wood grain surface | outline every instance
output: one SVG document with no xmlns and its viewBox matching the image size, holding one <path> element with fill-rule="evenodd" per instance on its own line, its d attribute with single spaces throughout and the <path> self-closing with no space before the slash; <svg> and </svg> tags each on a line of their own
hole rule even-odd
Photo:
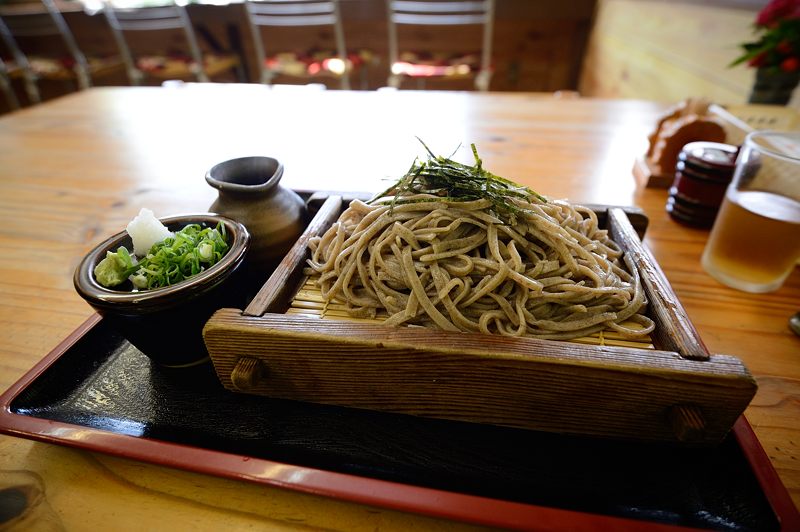
<svg viewBox="0 0 800 532">
<path fill-rule="evenodd" d="M 644 98 L 665 102 L 677 101 L 690 96 L 702 96 L 722 104 L 738 104 L 746 102 L 754 81 L 755 69 L 742 65 L 730 68 L 729 64 L 740 55 L 739 44 L 753 40 L 753 23 L 766 2 L 720 1 L 600 0 L 598 4 L 579 84 L 580 94 L 608 98 Z M 796 93 L 787 106 L 800 110 L 800 93 Z"/>
<path fill-rule="evenodd" d="M 676 440 L 667 412 L 688 403 L 704 413 L 706 427 L 692 442 L 708 444 L 719 443 L 753 395 L 753 383 L 735 356 L 713 356 L 707 361 L 686 360 L 666 351 L 609 346 L 592 346 L 527 339 L 456 333 L 404 327 L 392 328 L 376 324 L 339 321 L 320 322 L 318 318 L 272 314 L 256 317 L 244 316 L 236 309 L 221 309 L 210 320 L 203 333 L 218 375 L 227 388 L 273 397 L 545 431 L 644 440 Z M 232 377 L 240 369 L 239 360 L 261 360 L 264 374 L 247 383 L 247 390 Z"/>
<path fill-rule="evenodd" d="M 548 194 L 581 202 L 640 206 L 651 220 L 645 240 L 710 351 L 739 357 L 756 378 L 760 389 L 745 414 L 796 505 L 800 502 L 800 339 L 787 329 L 788 316 L 800 309 L 800 272 L 794 271 L 779 292 L 762 295 L 745 294 L 723 286 L 704 273 L 698 261 L 709 232 L 684 227 L 671 220 L 664 210 L 666 190 L 638 190 L 630 171 L 636 156 L 646 148 L 646 136 L 665 106 L 649 102 L 578 99 L 561 100 L 544 94 L 374 93 L 319 92 L 247 86 L 187 85 L 180 88 L 94 89 L 0 117 L 0 321 L 0 386 L 5 390 L 92 313 L 71 287 L 72 274 L 82 255 L 103 238 L 118 231 L 145 205 L 161 216 L 208 209 L 216 194 L 202 179 L 209 166 L 231 157 L 256 154 L 277 156 L 287 166 L 283 183 L 294 188 L 373 192 L 386 187 L 384 179 L 401 175 L 419 151 L 416 135 L 438 152 L 451 153 L 459 143 L 476 142 L 486 168 Z M 456 530 L 468 526 L 201 475 L 4 436 L 0 438 L 0 473 L 6 480 L 17 470 L 39 476 L 48 505 L 42 522 L 56 520 L 67 529 L 157 529 L 329 528 L 346 530 L 399 529 Z M 455 154 L 469 161 L 467 150 Z"/>
</svg>

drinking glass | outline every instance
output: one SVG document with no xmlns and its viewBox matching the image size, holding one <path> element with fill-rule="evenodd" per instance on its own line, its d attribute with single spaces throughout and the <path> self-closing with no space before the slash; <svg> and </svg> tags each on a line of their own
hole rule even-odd
<svg viewBox="0 0 800 532">
<path fill-rule="evenodd" d="M 710 275 L 725 285 L 744 291 L 757 293 L 778 290 L 800 258 L 800 132 L 757 131 L 747 136 L 737 159 L 734 175 L 714 224 L 702 257 L 702 265 Z"/>
</svg>

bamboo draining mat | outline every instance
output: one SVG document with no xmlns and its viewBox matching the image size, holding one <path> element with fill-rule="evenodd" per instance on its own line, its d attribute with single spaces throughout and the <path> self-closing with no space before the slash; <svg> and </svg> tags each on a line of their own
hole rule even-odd
<svg viewBox="0 0 800 532">
<path fill-rule="evenodd" d="M 348 312 L 345 303 L 337 300 L 330 302 L 324 300 L 320 289 L 316 282 L 316 277 L 307 277 L 298 291 L 293 298 L 285 314 L 300 315 L 310 317 L 318 317 L 324 320 L 351 321 L 355 322 L 379 324 L 388 317 L 380 314 L 375 318 L 360 318 L 351 316 Z M 628 338 L 613 330 L 604 330 L 593 335 L 569 340 L 574 343 L 604 346 L 631 347 L 643 349 L 655 349 L 649 336 L 634 339 Z M 635 322 L 629 321 L 622 324 L 634 329 L 641 329 L 640 325 Z"/>
</svg>

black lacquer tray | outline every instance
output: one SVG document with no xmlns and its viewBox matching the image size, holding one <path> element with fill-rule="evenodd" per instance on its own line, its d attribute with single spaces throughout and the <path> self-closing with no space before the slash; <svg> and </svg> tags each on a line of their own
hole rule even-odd
<svg viewBox="0 0 800 532">
<path fill-rule="evenodd" d="M 94 450 L 197 471 L 260 482 L 362 502 L 486 524 L 523 528 L 536 526 L 537 519 L 562 522 L 565 529 L 643 529 L 671 525 L 722 530 L 776 530 L 797 518 L 790 501 L 784 517 L 775 508 L 787 505 L 784 487 L 758 469 L 770 466 L 744 418 L 718 448 L 699 448 L 582 438 L 241 395 L 223 389 L 210 363 L 188 370 L 166 370 L 156 366 L 95 315 L 2 397 L 0 432 Z M 303 480 L 254 475 L 266 463 L 279 463 L 307 473 Z M 81 438 L 70 435 L 70 428 L 80 429 Z"/>
</svg>

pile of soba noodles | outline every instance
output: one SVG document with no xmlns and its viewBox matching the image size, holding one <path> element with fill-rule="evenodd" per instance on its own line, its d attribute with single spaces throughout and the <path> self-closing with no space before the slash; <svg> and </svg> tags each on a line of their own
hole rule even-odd
<svg viewBox="0 0 800 532">
<path fill-rule="evenodd" d="M 562 201 L 554 201 L 484 170 L 474 145 L 475 166 L 465 165 L 429 152 L 427 161 L 416 160 L 406 175 L 386 191 L 366 203 L 355 199 L 326 233 L 312 240 L 308 274 L 315 275 L 325 301 L 342 301 L 354 317 L 387 316 L 385 325 L 415 324 L 443 330 L 567 340 L 610 328 L 627 336 L 641 336 L 653 331 L 653 322 L 643 314 L 646 300 L 636 268 L 600 227 L 594 211 Z"/>
</svg>

